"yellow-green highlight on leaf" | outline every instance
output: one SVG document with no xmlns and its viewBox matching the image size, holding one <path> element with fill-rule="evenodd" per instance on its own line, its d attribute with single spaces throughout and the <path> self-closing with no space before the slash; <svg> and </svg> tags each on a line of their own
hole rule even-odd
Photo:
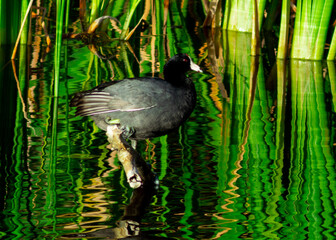
<svg viewBox="0 0 336 240">
<path fill-rule="evenodd" d="M 293 39 L 291 54 L 291 58 L 298 59 L 323 60 L 325 43 L 328 31 L 329 23 L 333 5 L 333 0 L 320 1 L 314 0 L 309 1 L 299 0 L 297 3 L 297 8 L 295 20 Z"/>
<path fill-rule="evenodd" d="M 280 59 L 285 59 L 287 58 L 288 50 L 288 42 L 289 30 L 290 10 L 290 0 L 283 0 L 282 3 L 281 17 L 280 32 L 279 40 L 278 45 L 278 51 L 277 58 Z"/>
</svg>

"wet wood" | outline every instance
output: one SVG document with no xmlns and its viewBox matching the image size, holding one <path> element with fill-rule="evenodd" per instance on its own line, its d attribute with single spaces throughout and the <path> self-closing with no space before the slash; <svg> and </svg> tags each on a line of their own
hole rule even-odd
<svg viewBox="0 0 336 240">
<path fill-rule="evenodd" d="M 118 127 L 118 125 L 112 125 L 107 127 L 107 131 L 106 134 L 110 143 L 112 150 L 117 151 L 119 161 L 120 161 L 123 166 L 129 184 L 131 188 L 138 188 L 144 185 L 149 184 L 153 184 L 155 177 L 151 171 L 150 167 L 141 157 L 136 150 L 132 148 L 130 144 L 121 136 L 122 132 Z"/>
</svg>

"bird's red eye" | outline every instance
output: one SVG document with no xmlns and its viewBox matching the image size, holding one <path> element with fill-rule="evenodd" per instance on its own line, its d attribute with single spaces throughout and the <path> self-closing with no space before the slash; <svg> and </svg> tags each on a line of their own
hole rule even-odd
<svg viewBox="0 0 336 240">
<path fill-rule="evenodd" d="M 188 61 L 185 57 L 183 60 L 184 62 L 188 62 Z"/>
</svg>

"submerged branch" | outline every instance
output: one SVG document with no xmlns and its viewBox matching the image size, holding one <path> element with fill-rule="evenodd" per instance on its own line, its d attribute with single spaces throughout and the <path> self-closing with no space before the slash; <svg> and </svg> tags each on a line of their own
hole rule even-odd
<svg viewBox="0 0 336 240">
<path fill-rule="evenodd" d="M 125 141 L 121 135 L 122 131 L 118 127 L 117 125 L 112 125 L 107 127 L 106 135 L 108 136 L 108 140 L 111 144 L 111 148 L 117 151 L 118 156 L 119 160 L 122 164 L 126 174 L 128 182 L 131 188 L 138 188 L 149 183 L 153 183 L 155 178 L 154 174 L 151 172 L 150 168 L 147 164 L 136 151 L 130 145 L 130 144 Z"/>
</svg>

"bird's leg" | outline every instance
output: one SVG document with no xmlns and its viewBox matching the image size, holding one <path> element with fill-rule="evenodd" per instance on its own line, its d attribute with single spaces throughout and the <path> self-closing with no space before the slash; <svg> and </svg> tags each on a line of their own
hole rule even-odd
<svg viewBox="0 0 336 240">
<path fill-rule="evenodd" d="M 108 125 L 113 126 L 113 125 L 118 126 L 118 127 L 122 132 L 122 136 L 124 139 L 128 139 L 135 133 L 135 129 L 132 127 L 124 126 L 120 124 L 120 120 L 118 119 L 112 119 L 111 117 L 107 117 L 105 120 L 105 121 Z M 137 144 L 136 140 L 131 140 L 131 145 L 135 150 L 136 148 L 136 144 Z"/>
<path fill-rule="evenodd" d="M 134 150 L 136 150 L 137 142 L 136 140 L 131 140 L 131 145 Z"/>
<path fill-rule="evenodd" d="M 120 126 L 120 130 L 122 131 L 122 136 L 125 138 L 123 139 L 128 139 L 135 133 L 135 129 L 131 127 L 125 126 Z"/>
</svg>

